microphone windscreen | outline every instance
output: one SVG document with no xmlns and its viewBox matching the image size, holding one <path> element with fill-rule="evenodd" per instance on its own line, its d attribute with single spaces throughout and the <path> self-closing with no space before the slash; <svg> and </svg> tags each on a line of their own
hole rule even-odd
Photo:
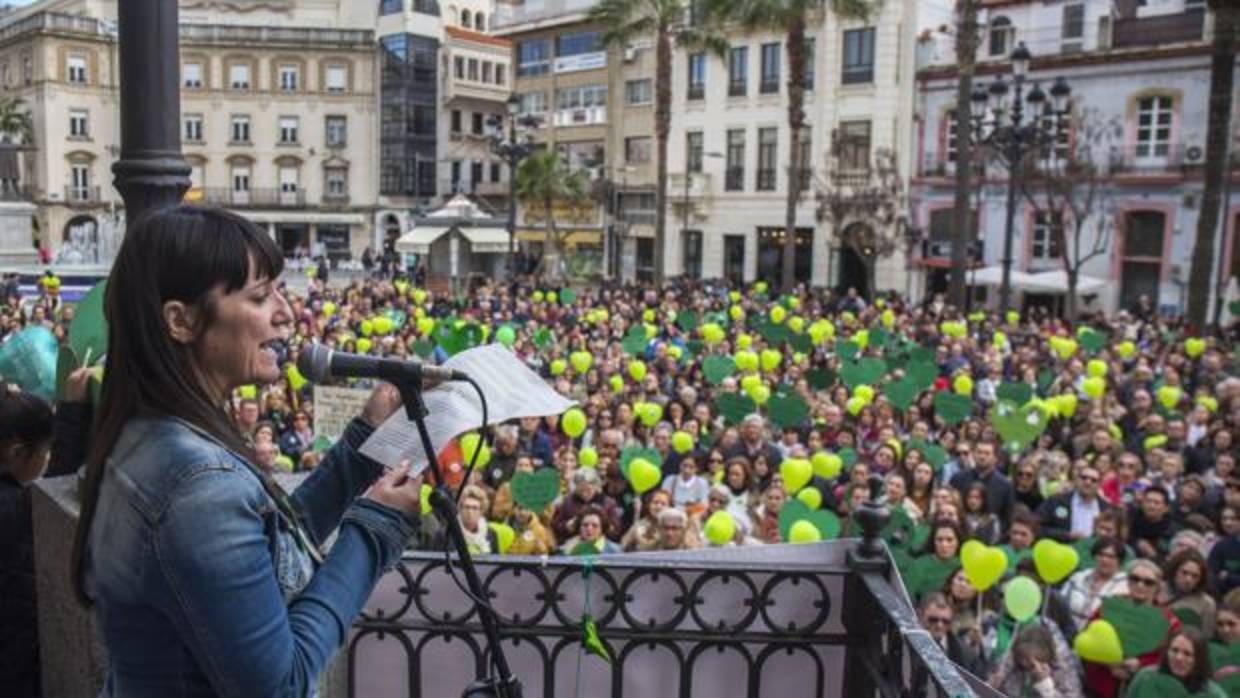
<svg viewBox="0 0 1240 698">
<path fill-rule="evenodd" d="M 331 377 L 330 362 L 332 350 L 321 344 L 316 343 L 302 348 L 298 358 L 297 365 L 298 369 L 305 378 L 313 382 L 319 383 L 329 381 Z"/>
</svg>

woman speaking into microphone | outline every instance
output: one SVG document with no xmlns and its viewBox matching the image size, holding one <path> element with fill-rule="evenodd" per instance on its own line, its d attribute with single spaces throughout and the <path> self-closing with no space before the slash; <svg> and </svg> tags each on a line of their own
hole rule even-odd
<svg viewBox="0 0 1240 698">
<path fill-rule="evenodd" d="M 416 528 L 421 480 L 406 478 L 407 465 L 385 474 L 382 466 L 357 452 L 364 439 L 401 404 L 394 388 L 382 384 L 313 474 L 289 495 L 257 467 L 250 445 L 233 425 L 225 405 L 238 385 L 272 383 L 280 377 L 279 350 L 293 323 L 290 307 L 276 287 L 283 259 L 274 242 L 245 218 L 220 210 L 182 206 L 153 212 L 130 226 L 111 273 L 105 304 L 109 327 L 107 366 L 90 451 L 74 554 L 74 581 L 83 601 L 96 609 L 108 655 L 104 696 L 301 696 L 313 693 L 319 672 L 344 641 L 351 624 L 382 574 L 394 565 Z M 338 532 L 329 553 L 322 548 L 332 531 Z"/>
</svg>

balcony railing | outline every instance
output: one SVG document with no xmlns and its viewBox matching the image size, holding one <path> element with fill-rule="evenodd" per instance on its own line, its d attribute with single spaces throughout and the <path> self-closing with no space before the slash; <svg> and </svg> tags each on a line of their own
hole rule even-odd
<svg viewBox="0 0 1240 698">
<path fill-rule="evenodd" d="M 89 186 L 67 185 L 65 188 L 65 200 L 72 204 L 97 204 L 102 201 L 101 194 L 101 190 L 99 186 Z"/>
<path fill-rule="evenodd" d="M 743 80 L 738 81 L 729 81 L 728 96 L 747 96 L 747 82 Z"/>
<path fill-rule="evenodd" d="M 479 573 L 500 622 L 501 641 L 510 666 L 528 695 L 695 696 L 811 695 L 816 696 L 999 696 L 996 692 L 960 671 L 919 623 L 883 548 L 867 559 L 861 541 L 854 539 L 807 545 L 782 545 L 584 557 L 478 556 Z M 456 695 L 489 665 L 487 646 L 475 609 L 449 578 L 443 553 L 411 552 L 379 582 L 347 644 L 349 695 Z M 587 612 L 595 621 L 599 641 L 611 657 L 608 663 L 581 651 L 582 619 Z"/>
<path fill-rule="evenodd" d="M 1199 41 L 1203 39 L 1205 13 L 1202 9 L 1175 14 L 1146 17 L 1118 18 L 1114 20 L 1112 32 L 1112 47 L 1117 48 L 1124 48 L 1146 46 L 1157 46 L 1172 43 Z"/>
<path fill-rule="evenodd" d="M 756 187 L 757 191 L 774 191 L 776 187 L 776 171 L 772 168 L 767 169 L 758 169 Z"/>
<path fill-rule="evenodd" d="M 687 92 L 687 99 L 692 100 L 700 100 L 704 99 L 704 84 L 699 83 L 689 85 Z"/>
<path fill-rule="evenodd" d="M 1109 160 L 1111 172 L 1118 174 L 1154 174 L 1180 171 L 1183 166 L 1190 164 L 1186 159 L 1186 150 L 1183 144 L 1173 143 L 1159 144 L 1135 144 L 1112 150 Z M 1204 153 L 1198 153 L 1201 149 L 1190 154 L 1199 156 L 1192 163 L 1199 165 L 1204 164 Z"/>
<path fill-rule="evenodd" d="M 306 206 L 305 192 L 302 188 L 295 191 L 283 191 L 277 188 L 252 188 L 248 190 L 236 190 L 225 187 L 210 187 L 202 189 L 204 201 L 211 204 L 240 207 L 257 207 L 294 208 Z"/>
<path fill-rule="evenodd" d="M 552 122 L 554 126 L 562 127 L 597 125 L 605 124 L 607 120 L 607 109 L 603 106 L 556 110 L 553 114 Z"/>
<path fill-rule="evenodd" d="M 744 189 L 744 179 L 745 172 L 743 167 L 733 167 L 727 169 L 725 173 L 725 190 L 730 191 L 739 191 Z"/>
<path fill-rule="evenodd" d="M 950 160 L 947 153 L 943 153 L 931 151 L 927 151 L 923 155 L 920 171 L 921 176 L 927 177 L 944 176 L 951 176 L 955 171 L 955 153 L 950 154 Z"/>
<path fill-rule="evenodd" d="M 326 43 L 350 46 L 374 44 L 373 32 L 368 30 L 358 30 L 298 27 L 266 26 L 235 26 L 211 24 L 180 24 L 179 37 L 188 42 L 227 43 L 238 43 L 248 45 L 287 44 L 301 46 Z"/>
<path fill-rule="evenodd" d="M 50 30 L 97 35 L 109 35 L 115 33 L 115 23 L 92 18 L 53 12 L 40 12 L 4 26 L 0 29 L 0 42 L 31 31 Z"/>
</svg>

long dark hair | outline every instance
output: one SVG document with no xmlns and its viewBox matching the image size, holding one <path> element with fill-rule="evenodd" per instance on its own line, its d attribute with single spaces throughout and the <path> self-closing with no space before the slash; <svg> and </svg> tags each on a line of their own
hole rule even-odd
<svg viewBox="0 0 1240 698">
<path fill-rule="evenodd" d="M 18 390 L 11 390 L 0 380 L 0 448 L 15 444 L 28 449 L 42 445 L 50 441 L 52 437 L 53 414 L 50 405 L 42 398 L 35 394 Z M 5 453 L 0 450 L 0 475 L 15 464 L 4 462 Z"/>
<path fill-rule="evenodd" d="M 164 322 L 163 305 L 174 300 L 199 308 L 203 319 L 196 331 L 203 332 L 215 315 L 207 294 L 218 287 L 228 294 L 245 287 L 253 264 L 256 277 L 277 279 L 283 268 L 283 255 L 271 239 L 247 219 L 224 210 L 183 205 L 153 211 L 130 224 L 109 278 L 105 301 L 109 351 L 82 490 L 81 514 L 75 535 L 72 566 L 72 580 L 80 602 L 89 607 L 92 603 L 83 586 L 84 558 L 107 459 L 129 419 L 137 414 L 157 414 L 180 418 L 200 428 L 237 453 L 250 455 L 250 447 L 235 427 L 224 407 L 209 392 L 193 357 L 194 346 L 171 341 Z"/>
<path fill-rule="evenodd" d="M 1207 641 L 1203 635 L 1192 628 L 1183 628 L 1172 634 L 1165 646 L 1160 660 L 1159 669 L 1166 674 L 1174 676 L 1169 665 L 1168 654 L 1172 642 L 1180 637 L 1184 637 L 1189 640 L 1193 648 L 1194 656 L 1193 668 L 1189 676 L 1183 679 L 1176 678 L 1191 692 L 1196 693 L 1204 690 L 1210 679 L 1210 668 L 1209 649 Z"/>
</svg>

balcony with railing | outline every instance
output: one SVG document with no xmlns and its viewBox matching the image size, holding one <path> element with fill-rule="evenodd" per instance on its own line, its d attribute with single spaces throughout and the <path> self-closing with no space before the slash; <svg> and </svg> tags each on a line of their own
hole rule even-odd
<svg viewBox="0 0 1240 698">
<path fill-rule="evenodd" d="M 48 31 L 95 35 L 115 35 L 116 23 L 93 18 L 54 12 L 40 12 L 4 25 L 0 27 L 0 43 L 29 32 Z"/>
<path fill-rule="evenodd" d="M 607 123 L 607 108 L 603 106 L 587 107 L 554 110 L 552 116 L 552 125 L 558 127 L 566 127 L 602 125 Z"/>
<path fill-rule="evenodd" d="M 361 47 L 374 45 L 374 33 L 369 30 L 338 29 L 310 27 L 225 25 L 216 24 L 180 24 L 179 37 L 188 43 L 236 44 L 245 46 L 260 45 L 269 46 L 280 45 L 302 47 L 309 45 L 330 44 L 342 47 Z"/>
<path fill-rule="evenodd" d="M 507 660 L 527 696 L 864 696 L 988 697 L 1000 694 L 959 669 L 921 626 L 877 532 L 887 517 L 876 500 L 881 481 L 874 477 L 873 496 L 858 512 L 871 537 L 802 545 L 776 545 L 581 557 L 479 556 L 476 561 L 484 592 L 499 619 L 500 640 Z M 492 663 L 477 609 L 453 582 L 444 553 L 412 552 L 381 580 L 352 630 L 343 661 L 347 666 L 349 696 L 454 696 Z M 587 615 L 595 622 L 598 643 L 611 658 L 607 661 L 584 653 L 582 625 Z"/>
<path fill-rule="evenodd" d="M 955 172 L 955 153 L 946 153 L 931 151 L 927 151 L 923 155 L 919 173 L 923 177 L 944 177 L 953 176 Z"/>
<path fill-rule="evenodd" d="M 102 194 L 100 186 L 80 185 L 67 185 L 65 188 L 65 201 L 72 205 L 92 205 L 102 203 Z"/>
<path fill-rule="evenodd" d="M 725 191 L 740 191 L 744 189 L 745 171 L 743 167 L 730 167 L 725 170 Z"/>
<path fill-rule="evenodd" d="M 1190 163 L 1199 165 L 1204 162 L 1204 155 L 1201 148 L 1186 148 L 1180 143 L 1138 143 L 1112 149 L 1109 160 L 1111 174 L 1142 175 L 1150 175 L 1178 173 Z M 1195 156 L 1190 159 L 1187 155 Z"/>
<path fill-rule="evenodd" d="M 1112 48 L 1125 48 L 1155 46 L 1177 43 L 1200 41 L 1204 38 L 1205 18 L 1205 10 L 1193 10 L 1182 13 L 1144 17 L 1115 18 L 1112 30 Z"/>
<path fill-rule="evenodd" d="M 226 187 L 208 187 L 203 189 L 203 200 L 208 204 L 247 208 L 298 208 L 306 206 L 305 190 L 284 191 L 278 188 L 253 188 L 246 190 L 238 190 Z"/>
</svg>

